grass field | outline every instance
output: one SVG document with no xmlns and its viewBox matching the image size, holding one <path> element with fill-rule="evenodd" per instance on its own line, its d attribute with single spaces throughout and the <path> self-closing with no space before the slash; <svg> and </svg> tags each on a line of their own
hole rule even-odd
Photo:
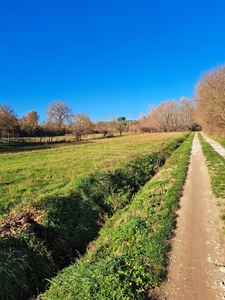
<svg viewBox="0 0 225 300">
<path fill-rule="evenodd" d="M 20 206 L 29 208 L 29 204 L 35 202 L 38 197 L 45 194 L 66 186 L 70 182 L 75 179 L 96 170 L 108 167 L 126 159 L 132 158 L 140 154 L 145 154 L 160 150 L 164 143 L 171 139 L 177 138 L 183 134 L 179 133 L 159 133 L 157 134 L 149 134 L 125 136 L 115 138 L 94 140 L 79 144 L 71 145 L 67 143 L 58 148 L 4 154 L 0 155 L 0 170 L 1 168 L 0 181 L 1 186 L 0 193 L 0 217 L 4 216 L 14 209 L 18 210 Z"/>
<path fill-rule="evenodd" d="M 159 173 L 150 181 L 136 194 L 131 203 L 122 209 L 116 212 L 101 231 L 98 239 L 91 244 L 86 255 L 80 260 L 59 274 L 51 283 L 49 290 L 37 299 L 50 300 L 56 299 L 61 300 L 68 299 L 103 300 L 107 299 L 122 300 L 132 300 L 144 299 L 148 289 L 156 287 L 165 279 L 166 273 L 167 256 L 170 248 L 170 238 L 172 237 L 175 226 L 176 212 L 179 206 L 178 204 L 186 174 L 192 142 L 192 135 L 176 150 L 172 154 Z"/>
<path fill-rule="evenodd" d="M 58 148 L 4 154 L 0 155 L 1 179 L 1 198 L 0 243 L 0 298 L 12 300 L 26 299 L 46 288 L 46 279 L 50 279 L 61 269 L 65 267 L 85 253 L 87 245 L 97 238 L 100 229 L 117 213 L 126 211 L 133 202 L 134 197 L 144 185 L 148 181 L 155 175 L 175 149 L 183 145 L 190 133 L 165 133 L 163 134 L 147 134 L 126 136 L 109 139 L 95 140 L 75 145 L 67 144 Z M 177 190 L 174 200 L 176 201 L 181 189 L 185 173 L 190 145 L 189 143 L 183 156 L 175 156 L 169 168 L 170 172 L 179 165 L 183 166 L 182 175 L 178 175 L 179 189 L 174 184 L 170 193 Z M 153 203 L 151 210 L 152 217 L 158 210 L 154 202 L 153 194 L 156 198 L 159 190 L 168 193 L 165 189 L 156 185 L 156 190 L 150 192 Z M 171 204 L 169 199 L 168 204 L 174 212 L 175 204 Z M 141 204 L 139 199 L 135 208 L 136 211 Z M 139 278 L 134 279 L 134 285 L 138 284 Z M 172 226 L 174 217 L 172 215 L 171 225 L 165 227 Z M 132 226 L 136 227 L 136 218 Z M 165 187 L 169 181 L 166 177 Z M 138 220 L 142 223 L 146 220 Z M 134 246 L 134 251 L 138 250 Z"/>
</svg>

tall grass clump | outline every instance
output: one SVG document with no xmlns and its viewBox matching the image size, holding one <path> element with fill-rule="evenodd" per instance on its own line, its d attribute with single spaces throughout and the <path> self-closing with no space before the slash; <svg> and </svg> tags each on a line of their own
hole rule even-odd
<svg viewBox="0 0 225 300">
<path fill-rule="evenodd" d="M 121 209 L 116 212 L 107 222 L 105 226 L 101 229 L 99 237 L 91 243 L 85 256 L 63 271 L 59 273 L 57 277 L 52 280 L 49 289 L 43 294 L 38 297 L 43 300 L 64 299 L 106 300 L 104 299 L 125 300 L 132 299 L 136 300 L 144 298 L 148 290 L 159 286 L 166 277 L 167 257 L 170 246 L 170 240 L 173 235 L 173 230 L 176 224 L 176 211 L 179 206 L 179 199 L 182 193 L 182 189 L 185 178 L 188 165 L 193 135 L 193 133 L 178 149 L 174 151 L 159 173 L 141 189 L 133 198 L 131 202 Z"/>
<path fill-rule="evenodd" d="M 35 295 L 44 289 L 47 283 L 46 279 L 56 273 L 57 269 L 50 257 L 49 258 L 42 245 L 43 241 L 36 239 L 38 238 L 28 228 L 23 234 L 16 237 L 13 237 L 0 239 L 0 299 L 12 300 L 23 299 L 28 299 L 32 296 Z"/>
</svg>

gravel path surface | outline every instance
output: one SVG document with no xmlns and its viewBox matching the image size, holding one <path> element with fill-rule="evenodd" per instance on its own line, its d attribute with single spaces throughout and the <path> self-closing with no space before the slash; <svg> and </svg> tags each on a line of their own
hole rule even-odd
<svg viewBox="0 0 225 300">
<path fill-rule="evenodd" d="M 184 299 L 187 300 L 202 300 L 225 299 L 225 275 L 222 266 L 225 266 L 224 247 L 224 242 L 222 236 L 222 222 L 219 217 L 220 213 L 219 208 L 210 188 L 210 182 L 205 160 L 197 134 L 195 134 L 190 158 L 190 162 L 186 182 L 184 186 L 183 195 L 180 200 L 180 208 L 178 212 L 177 227 L 173 241 L 168 274 L 168 279 L 156 293 L 157 299 L 176 300 Z"/>
</svg>

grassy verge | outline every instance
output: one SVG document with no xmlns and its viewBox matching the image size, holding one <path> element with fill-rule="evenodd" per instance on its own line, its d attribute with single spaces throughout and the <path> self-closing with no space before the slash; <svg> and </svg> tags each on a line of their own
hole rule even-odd
<svg viewBox="0 0 225 300">
<path fill-rule="evenodd" d="M 54 273 L 64 267 L 73 261 L 79 252 L 83 253 L 86 249 L 86 245 L 97 236 L 99 230 L 102 226 L 107 218 L 128 205 L 134 195 L 146 181 L 150 179 L 164 162 L 169 155 L 188 137 L 184 133 L 181 137 L 166 142 L 158 153 L 143 154 L 136 158 L 119 164 L 106 170 L 95 172 L 87 176 L 74 180 L 63 189 L 58 189 L 50 194 L 46 195 L 42 195 L 33 203 L 32 211 L 19 216 L 19 219 L 15 220 L 13 230 L 9 227 L 11 215 L 10 214 L 0 233 L 2 237 L 1 242 L 0 279 L 0 296 L 4 299 L 26 299 L 37 293 L 45 288 L 46 282 L 45 278 L 50 278 L 57 273 Z M 21 230 L 18 230 L 18 224 L 23 225 Z M 15 268 L 22 275 L 21 277 L 15 272 Z"/>
<path fill-rule="evenodd" d="M 201 134 L 198 134 L 201 143 L 202 149 L 206 159 L 206 163 L 209 170 L 210 175 L 211 187 L 215 196 L 218 197 L 225 198 L 225 180 L 224 182 L 225 174 L 225 159 L 217 152 L 214 149 L 209 143 L 205 141 Z"/>
<path fill-rule="evenodd" d="M 224 206 L 225 192 L 225 180 L 224 182 L 225 174 L 225 159 L 208 143 L 204 139 L 201 134 L 199 134 L 199 138 L 202 146 L 202 149 L 206 159 L 206 163 L 209 171 L 210 177 L 211 187 L 214 194 L 218 199 L 224 199 L 217 203 L 221 206 L 221 218 L 224 222 L 225 220 L 225 210 Z M 225 147 L 225 144 L 224 139 L 218 138 L 220 139 L 216 139 L 221 145 Z M 211 138 L 215 138 L 213 137 L 211 136 Z"/>
<path fill-rule="evenodd" d="M 209 133 L 206 134 L 212 139 L 216 141 L 222 145 L 224 148 L 225 146 L 225 138 L 220 137 Z"/>
<path fill-rule="evenodd" d="M 159 286 L 166 276 L 167 254 L 170 248 L 170 240 L 176 221 L 176 211 L 179 205 L 178 201 L 181 194 L 189 159 L 193 135 L 191 135 L 178 149 L 174 151 L 160 172 L 136 194 L 131 203 L 126 206 L 114 214 L 108 221 L 105 227 L 101 230 L 99 238 L 90 245 L 87 254 L 74 264 L 64 270 L 52 281 L 48 291 L 39 297 L 39 299 L 48 300 L 58 299 L 97 300 L 109 299 L 120 300 L 142 299 L 148 289 Z"/>
</svg>

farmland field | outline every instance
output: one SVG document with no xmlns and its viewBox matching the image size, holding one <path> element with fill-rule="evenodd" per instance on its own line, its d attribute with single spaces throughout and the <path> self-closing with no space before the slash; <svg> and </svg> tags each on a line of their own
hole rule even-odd
<svg viewBox="0 0 225 300">
<path fill-rule="evenodd" d="M 74 145 L 67 144 L 59 148 L 47 149 L 14 153 L 5 153 L 0 156 L 1 178 L 1 196 L 0 245 L 2 250 L 0 256 L 0 298 L 9 295 L 8 300 L 27 299 L 32 295 L 44 290 L 49 279 L 56 275 L 59 270 L 69 265 L 86 252 L 86 248 L 90 242 L 97 238 L 99 230 L 116 214 L 128 210 L 136 194 L 160 169 L 170 155 L 181 145 L 185 144 L 183 154 L 177 154 L 168 168 L 172 171 L 172 167 L 178 174 L 178 181 L 174 181 L 171 193 L 175 193 L 174 204 L 168 202 L 169 207 L 174 210 L 176 200 L 180 193 L 185 175 L 190 149 L 190 133 L 158 133 L 154 134 L 133 135 L 107 139 L 94 140 Z M 153 201 L 151 212 L 152 217 L 158 210 Z M 173 227 L 173 214 L 168 218 L 172 221 L 167 227 Z M 146 211 L 144 217 L 137 221 L 145 223 Z M 169 183 L 169 178 L 165 178 L 165 186 Z M 139 257 L 138 251 L 134 246 L 134 250 Z M 135 278 L 134 285 L 139 284 Z M 138 199 L 137 207 L 141 206 Z M 134 208 L 137 212 L 136 205 L 134 201 Z M 156 185 L 156 195 L 159 189 Z M 165 214 L 171 213 L 166 209 Z M 159 228 L 164 227 L 159 223 Z M 184 142 L 188 138 L 189 142 Z"/>
<path fill-rule="evenodd" d="M 140 300 L 145 298 L 145 293 L 147 289 L 157 287 L 161 281 L 165 279 L 165 269 L 167 261 L 167 252 L 169 249 L 169 240 L 173 234 L 172 231 L 175 227 L 176 211 L 178 208 L 178 201 L 181 194 L 188 164 L 193 135 L 190 135 L 188 139 L 177 149 L 172 153 L 159 173 L 148 182 L 134 197 L 131 203 L 122 209 L 117 211 L 100 232 L 99 238 L 91 244 L 85 256 L 76 263 L 67 268 L 51 281 L 50 289 L 38 299 L 44 300 L 63 299 L 90 299 L 102 300 L 107 299 L 124 300 L 129 299 Z"/>
<path fill-rule="evenodd" d="M 168 140 L 180 137 L 183 133 L 162 133 L 158 134 L 147 134 L 126 136 L 111 139 L 93 140 L 83 144 L 70 146 L 69 144 L 57 149 L 40 150 L 5 154 L 0 155 L 0 170 L 1 168 L 0 181 L 1 186 L 0 195 L 0 213 L 1 217 L 5 216 L 11 209 L 18 210 L 20 206 L 29 208 L 29 205 L 37 200 L 39 196 L 66 186 L 71 181 L 79 177 L 101 168 L 105 168 L 115 164 L 125 159 L 133 158 L 138 155 L 159 151 Z"/>
</svg>

